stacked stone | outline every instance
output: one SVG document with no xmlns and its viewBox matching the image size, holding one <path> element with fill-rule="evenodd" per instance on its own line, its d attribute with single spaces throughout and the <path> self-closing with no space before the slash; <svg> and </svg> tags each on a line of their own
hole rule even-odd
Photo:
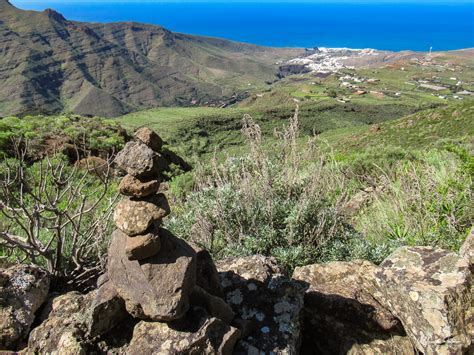
<svg viewBox="0 0 474 355">
<path fill-rule="evenodd" d="M 170 212 L 166 197 L 162 194 L 157 194 L 160 186 L 161 175 L 166 163 L 160 154 L 163 141 L 156 133 L 147 128 L 142 128 L 135 133 L 135 141 L 129 142 L 116 158 L 116 165 L 128 173 L 120 182 L 119 191 L 124 197 L 115 210 L 114 220 L 118 228 L 125 234 L 125 252 L 129 260 L 142 260 L 156 255 L 161 247 L 161 243 L 158 228 L 163 218 L 167 216 Z"/>
</svg>

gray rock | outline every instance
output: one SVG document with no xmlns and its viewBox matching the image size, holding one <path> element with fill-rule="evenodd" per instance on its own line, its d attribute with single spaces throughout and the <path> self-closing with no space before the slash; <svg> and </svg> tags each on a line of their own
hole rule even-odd
<svg viewBox="0 0 474 355">
<path fill-rule="evenodd" d="M 114 220 L 117 227 L 129 236 L 133 236 L 145 233 L 154 222 L 159 222 L 170 213 L 170 208 L 167 200 L 164 194 L 158 194 L 147 197 L 143 199 L 127 198 L 122 199 L 116 207 L 114 214 Z"/>
<path fill-rule="evenodd" d="M 467 260 L 454 253 L 429 247 L 402 247 L 389 256 L 381 265 L 381 269 L 375 273 L 375 279 L 376 291 L 373 296 L 394 314 L 402 323 L 408 335 L 417 349 L 426 354 L 458 354 L 471 349 L 471 337 L 468 330 L 469 317 L 472 311 L 472 300 L 471 287 L 472 277 Z"/>
<path fill-rule="evenodd" d="M 17 265 L 0 271 L 0 350 L 15 350 L 18 345 L 27 337 L 31 326 L 35 318 L 35 313 L 46 300 L 49 290 L 50 280 L 50 276 L 48 272 L 35 266 Z"/>
<path fill-rule="evenodd" d="M 140 319 L 159 321 L 170 321 L 182 317 L 189 308 L 189 297 L 195 286 L 196 270 L 196 257 L 193 249 L 185 242 L 160 229 L 159 230 L 162 245 L 160 252 L 154 256 L 142 261 L 132 261 L 127 258 L 124 247 L 127 236 L 118 230 L 113 233 L 112 240 L 109 250 L 108 272 L 110 280 L 114 285 L 118 293 L 125 301 L 127 311 L 133 316 Z"/>
<path fill-rule="evenodd" d="M 134 197 L 145 197 L 156 194 L 160 187 L 160 181 L 156 179 L 149 180 L 147 179 L 139 179 L 131 175 L 126 175 L 121 181 L 119 186 L 119 190 L 120 194 L 127 196 Z"/>
<path fill-rule="evenodd" d="M 188 313 L 185 318 L 175 321 L 170 324 L 155 322 L 150 322 L 142 321 L 135 326 L 132 339 L 127 349 L 127 353 L 132 354 L 140 354 L 144 355 L 153 354 L 217 354 L 230 355 L 239 336 L 239 331 L 219 319 L 207 316 L 204 310 L 197 308 L 193 308 Z"/>
<path fill-rule="evenodd" d="M 297 354 L 299 349 L 301 334 L 301 315 L 303 307 L 304 288 L 287 278 L 281 271 L 274 259 L 257 255 L 249 257 L 229 259 L 217 263 L 221 284 L 226 302 L 231 306 L 236 315 L 233 325 L 240 326 L 247 335 L 239 341 L 235 349 L 235 354 L 246 354 L 251 353 L 253 349 L 259 353 L 290 354 Z"/>
<path fill-rule="evenodd" d="M 82 295 L 76 292 L 72 292 L 59 296 L 49 301 L 43 313 L 44 321 L 30 333 L 28 344 L 28 353 L 41 354 L 77 354 L 84 355 L 88 353 L 88 347 L 86 339 L 87 327 L 90 306 L 95 293 L 87 295 Z"/>
<path fill-rule="evenodd" d="M 156 255 L 160 251 L 161 245 L 160 237 L 156 231 L 142 235 L 131 237 L 126 238 L 125 252 L 129 260 L 142 260 L 150 257 Z"/>
<path fill-rule="evenodd" d="M 146 145 L 140 142 L 133 141 L 127 143 L 123 149 L 123 150 L 118 153 L 115 159 L 115 162 L 119 169 L 126 171 L 130 175 L 137 177 L 147 177 L 151 176 L 155 173 L 157 168 L 155 164 L 156 154 L 153 150 Z"/>
<path fill-rule="evenodd" d="M 408 343 L 412 351 L 403 351 L 404 354 L 415 353 L 408 338 L 401 336 L 405 333 L 399 321 L 373 297 L 374 290 L 373 283 L 374 274 L 378 271 L 378 267 L 367 261 L 354 261 L 352 262 L 334 262 L 326 264 L 310 265 L 294 269 L 293 279 L 301 283 L 306 289 L 304 311 L 304 321 L 305 329 L 303 343 L 303 350 L 312 349 L 319 354 L 342 354 L 371 352 L 376 353 L 381 349 L 392 347 L 394 336 L 398 340 L 394 343 L 399 345 Z M 407 350 L 409 346 L 402 346 Z"/>
<path fill-rule="evenodd" d="M 135 132 L 134 137 L 141 142 L 145 144 L 152 149 L 152 150 L 156 152 L 160 152 L 161 149 L 163 144 L 163 140 L 161 138 L 157 133 L 150 129 L 146 127 L 142 127 Z"/>
</svg>

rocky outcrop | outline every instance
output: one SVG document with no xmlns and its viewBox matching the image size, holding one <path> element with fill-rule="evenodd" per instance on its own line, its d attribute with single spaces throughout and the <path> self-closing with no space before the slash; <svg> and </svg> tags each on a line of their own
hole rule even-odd
<svg viewBox="0 0 474 355">
<path fill-rule="evenodd" d="M 303 304 L 303 289 L 296 283 L 286 277 L 273 259 L 257 255 L 252 257 L 230 259 L 222 261 L 217 264 L 225 301 L 231 306 L 236 315 L 233 323 L 242 331 L 242 338 L 236 345 L 234 354 L 296 354 L 299 350 L 301 335 L 301 320 Z"/>
<path fill-rule="evenodd" d="M 375 274 L 379 269 L 376 265 L 366 261 L 356 261 L 352 262 L 335 262 L 322 265 L 312 265 L 298 268 L 294 271 L 293 278 L 299 282 L 306 290 L 304 302 L 305 336 L 303 340 L 303 353 L 311 354 L 314 350 L 319 354 L 370 354 L 377 353 L 381 354 L 392 353 L 389 349 L 401 351 L 400 354 L 414 354 L 414 350 L 409 339 L 404 336 L 404 332 L 399 320 L 373 297 L 374 287 L 372 282 Z"/>
<path fill-rule="evenodd" d="M 17 348 L 28 334 L 31 326 L 35 318 L 35 313 L 46 300 L 49 291 L 50 281 L 50 275 L 44 270 L 34 266 L 16 265 L 4 270 L 0 270 L 0 350 L 11 349 Z"/>
<path fill-rule="evenodd" d="M 374 296 L 379 302 L 390 310 L 402 323 L 406 332 L 417 349 L 425 354 L 455 354 L 462 353 L 471 348 L 472 334 L 468 334 L 468 321 L 472 311 L 472 276 L 468 261 L 457 254 L 443 250 L 429 247 L 402 247 L 395 252 L 382 263 L 374 278 L 376 289 Z"/>
</svg>

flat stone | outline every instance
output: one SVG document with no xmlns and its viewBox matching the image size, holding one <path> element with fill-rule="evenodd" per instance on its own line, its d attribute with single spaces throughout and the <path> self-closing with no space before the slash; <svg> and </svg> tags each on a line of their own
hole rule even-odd
<svg viewBox="0 0 474 355">
<path fill-rule="evenodd" d="M 471 288 L 472 276 L 467 260 L 454 253 L 429 247 L 402 247 L 397 250 L 381 264 L 381 269 L 375 273 L 375 280 L 376 291 L 373 296 L 387 308 L 401 321 L 407 334 L 417 349 L 425 354 L 459 354 L 473 350 L 468 327 L 472 313 L 472 299 Z"/>
<path fill-rule="evenodd" d="M 133 236 L 145 233 L 154 222 L 159 222 L 170 213 L 170 208 L 167 200 L 164 194 L 157 194 L 141 199 L 127 197 L 121 200 L 116 207 L 114 215 L 114 219 L 116 226 L 126 234 L 130 236 Z"/>
<path fill-rule="evenodd" d="M 48 272 L 40 268 L 34 266 L 20 265 L 16 265 L 6 269 L 0 270 L 0 349 L 16 350 L 17 346 L 27 337 L 31 326 L 35 318 L 35 313 L 46 300 L 49 291 L 50 281 L 50 276 Z"/>
<path fill-rule="evenodd" d="M 156 167 L 155 163 L 156 157 L 156 153 L 146 145 L 140 142 L 133 141 L 127 143 L 123 149 L 116 155 L 115 162 L 120 169 L 127 172 L 130 175 L 137 177 L 147 177 L 153 175 L 156 171 Z"/>
<path fill-rule="evenodd" d="M 131 175 L 126 175 L 121 181 L 119 186 L 119 190 L 120 194 L 127 196 L 134 197 L 145 197 L 156 194 L 160 187 L 160 180 L 149 180 L 143 179 L 141 180 Z"/>
<path fill-rule="evenodd" d="M 297 281 L 306 289 L 304 307 L 304 325 L 305 329 L 302 348 L 304 353 L 311 349 L 319 354 L 336 354 L 356 353 L 370 349 L 390 347 L 392 343 L 384 344 L 385 339 L 391 339 L 395 336 L 403 337 L 404 332 L 400 322 L 384 307 L 373 297 L 374 290 L 373 283 L 374 274 L 378 271 L 378 267 L 367 261 L 354 261 L 350 262 L 335 262 L 324 264 L 317 264 L 296 268 L 293 274 L 293 279 Z M 359 344 L 373 344 L 368 347 L 360 348 L 354 348 Z M 411 352 L 404 352 L 404 354 L 414 354 L 414 349 L 411 345 Z M 405 336 L 405 341 L 409 344 L 411 343 Z"/>
<path fill-rule="evenodd" d="M 144 235 L 140 235 L 132 237 L 127 237 L 126 241 L 125 252 L 129 260 L 142 260 L 150 257 L 156 255 L 160 251 L 161 245 L 160 237 L 156 232 L 152 232 Z"/>
<path fill-rule="evenodd" d="M 233 354 L 250 354 L 253 350 L 257 354 L 298 354 L 301 335 L 301 330 L 304 289 L 297 283 L 289 279 L 283 274 L 273 258 L 258 255 L 250 257 L 230 258 L 217 263 L 221 285 L 223 289 L 225 301 L 230 305 L 236 315 L 232 324 L 241 327 L 245 335 L 237 344 Z"/>
<path fill-rule="evenodd" d="M 152 150 L 156 152 L 160 152 L 161 149 L 163 144 L 163 140 L 162 139 L 157 133 L 150 129 L 146 127 L 142 127 L 135 132 L 134 137 L 138 140 L 145 144 L 152 149 Z"/>
<path fill-rule="evenodd" d="M 149 355 L 154 354 L 216 354 L 231 355 L 235 344 L 239 336 L 239 331 L 220 320 L 216 318 L 207 316 L 204 310 L 197 308 L 192 308 L 183 319 L 168 324 L 164 323 L 142 321 L 135 326 L 132 339 L 126 353 L 133 354 Z"/>
<path fill-rule="evenodd" d="M 161 236 L 161 251 L 156 255 L 141 261 L 129 260 L 125 252 L 126 235 L 119 230 L 114 231 L 108 254 L 108 272 L 110 280 L 114 285 L 120 297 L 124 299 L 127 310 L 135 318 L 165 322 L 180 318 L 185 314 L 189 307 L 189 297 L 194 289 L 196 276 L 196 258 L 194 250 L 184 241 L 173 236 L 169 233 L 160 228 L 157 233 Z"/>
</svg>

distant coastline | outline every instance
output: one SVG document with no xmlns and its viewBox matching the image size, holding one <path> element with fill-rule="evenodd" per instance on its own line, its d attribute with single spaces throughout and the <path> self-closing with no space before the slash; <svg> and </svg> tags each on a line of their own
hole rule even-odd
<svg viewBox="0 0 474 355">
<path fill-rule="evenodd" d="M 381 5 L 365 4 L 361 5 L 345 4 L 259 3 L 186 3 L 158 3 L 104 2 L 10 1 L 15 5 L 24 9 L 41 10 L 53 8 L 61 13 L 68 19 L 87 22 L 106 22 L 133 21 L 160 25 L 175 32 L 223 38 L 242 42 L 275 47 L 289 47 L 310 48 L 317 47 L 340 48 L 371 48 L 394 51 L 411 50 L 428 52 L 432 46 L 434 51 L 453 50 L 474 47 L 473 5 L 467 3 L 422 5 L 418 4 L 385 4 Z"/>
</svg>

